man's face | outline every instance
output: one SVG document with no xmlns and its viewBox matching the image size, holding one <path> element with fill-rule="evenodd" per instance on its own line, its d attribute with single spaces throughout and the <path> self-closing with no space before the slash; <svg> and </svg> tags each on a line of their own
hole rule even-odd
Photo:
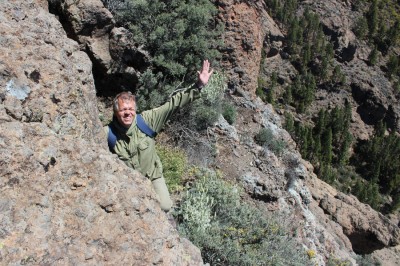
<svg viewBox="0 0 400 266">
<path fill-rule="evenodd" d="M 126 128 L 129 128 L 132 123 L 134 118 L 135 118 L 136 113 L 136 109 L 135 102 L 132 100 L 127 100 L 123 101 L 122 99 L 118 99 L 118 107 L 119 107 L 117 112 L 115 112 L 115 115 L 117 119 L 122 126 Z"/>
</svg>

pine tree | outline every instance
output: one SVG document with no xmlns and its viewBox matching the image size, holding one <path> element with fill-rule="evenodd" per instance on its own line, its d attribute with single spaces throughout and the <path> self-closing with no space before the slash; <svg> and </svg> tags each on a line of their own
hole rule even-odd
<svg viewBox="0 0 400 266">
<path fill-rule="evenodd" d="M 350 103 L 346 98 L 344 110 L 344 115 L 343 119 L 344 121 L 343 126 L 343 130 L 344 132 L 348 132 L 350 125 L 350 124 L 352 117 L 352 108 Z"/>
<path fill-rule="evenodd" d="M 367 36 L 368 32 L 368 22 L 366 17 L 362 16 L 361 16 L 356 23 L 354 30 L 355 33 L 358 38 L 363 39 Z"/>
<path fill-rule="evenodd" d="M 340 166 L 344 166 L 348 163 L 349 157 L 349 150 L 351 146 L 353 139 L 353 138 L 351 134 L 352 133 L 346 132 L 345 135 L 343 142 L 342 141 L 341 146 L 337 158 L 338 156 L 338 163 Z"/>
<path fill-rule="evenodd" d="M 287 36 L 288 42 L 288 46 L 291 53 L 296 53 L 298 41 L 301 38 L 300 33 L 300 28 L 298 19 L 295 16 L 290 22 L 290 26 L 288 32 L 288 38 Z"/>
<path fill-rule="evenodd" d="M 393 55 L 390 55 L 388 63 L 387 62 L 387 67 L 388 71 L 387 72 L 390 79 L 392 76 L 397 74 L 399 70 L 399 60 L 397 56 L 392 54 Z"/>
<path fill-rule="evenodd" d="M 147 106 L 140 106 L 146 108 L 158 106 L 171 91 L 175 89 L 179 82 L 193 83 L 196 79 L 196 71 L 201 62 L 205 58 L 212 60 L 219 56 L 217 48 L 221 43 L 219 36 L 222 34 L 222 27 L 213 20 L 217 13 L 217 8 L 208 0 L 187 0 L 181 1 L 173 0 L 165 1 L 159 0 L 149 1 L 125 0 L 128 9 L 117 12 L 116 16 L 119 24 L 126 25 L 132 33 L 133 41 L 148 51 L 152 58 L 152 65 L 148 72 L 140 78 L 140 94 L 143 100 L 139 101 Z M 155 80 L 155 87 L 152 81 L 149 85 L 148 80 Z M 155 101 L 156 97 L 160 102 Z"/>
<path fill-rule="evenodd" d="M 366 15 L 367 17 L 368 26 L 369 30 L 369 34 L 370 36 L 374 36 L 378 27 L 378 0 L 372 0 L 372 2 L 368 11 Z"/>
<path fill-rule="evenodd" d="M 387 34 L 388 38 L 389 45 L 394 45 L 398 43 L 398 39 L 400 34 L 400 20 L 398 17 L 395 22 L 391 28 L 389 29 Z"/>
<path fill-rule="evenodd" d="M 317 162 L 321 161 L 321 135 L 314 135 L 314 141 L 313 139 L 314 145 L 314 147 L 312 157 L 311 159 L 314 164 L 319 163 Z"/>
<path fill-rule="evenodd" d="M 342 81 L 342 75 L 343 75 L 341 71 L 341 69 L 339 65 L 336 65 L 334 68 L 332 76 L 332 81 L 335 83 L 341 83 Z"/>
<path fill-rule="evenodd" d="M 333 155 L 332 149 L 333 151 L 332 144 L 332 131 L 330 127 L 329 129 L 327 129 L 322 138 L 322 160 L 326 165 L 330 165 L 332 162 L 332 153 Z"/>
<path fill-rule="evenodd" d="M 374 46 L 374 50 L 373 48 L 371 52 L 369 55 L 368 60 L 370 65 L 375 65 L 377 62 L 378 55 L 378 51 L 376 46 Z"/>
<path fill-rule="evenodd" d="M 289 112 L 285 112 L 285 129 L 291 134 L 293 134 L 295 132 L 295 128 L 294 121 L 292 114 Z"/>
<path fill-rule="evenodd" d="M 315 135 L 321 136 L 327 124 L 326 120 L 327 114 L 327 113 L 324 109 L 320 109 L 319 113 L 318 114 L 317 121 L 314 129 Z"/>
</svg>

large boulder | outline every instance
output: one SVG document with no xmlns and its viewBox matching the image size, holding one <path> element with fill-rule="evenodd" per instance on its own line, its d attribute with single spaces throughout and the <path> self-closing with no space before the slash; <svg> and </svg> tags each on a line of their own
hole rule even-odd
<svg viewBox="0 0 400 266">
<path fill-rule="evenodd" d="M 219 18 L 225 26 L 224 38 L 225 48 L 222 52 L 223 54 L 223 68 L 228 70 L 229 82 L 228 86 L 231 91 L 248 91 L 254 98 L 258 83 L 258 79 L 265 39 L 268 39 L 272 44 L 265 48 L 267 53 L 276 53 L 280 47 L 279 43 L 283 36 L 276 24 L 266 11 L 264 1 L 242 1 L 225 0 L 218 1 L 219 9 Z"/>
<path fill-rule="evenodd" d="M 137 172 L 128 168 L 108 151 L 96 104 L 96 95 L 92 73 L 92 64 L 87 54 L 81 50 L 78 43 L 68 38 L 61 24 L 47 9 L 47 2 L 39 0 L 13 0 L 0 2 L 0 146 L 2 151 L 0 157 L 0 265 L 124 265 L 200 265 L 202 261 L 199 250 L 186 240 L 180 237 L 160 208 L 149 181 Z"/>
<path fill-rule="evenodd" d="M 122 90 L 129 90 L 134 91 L 140 75 L 150 64 L 150 55 L 138 45 L 129 31 L 121 27 L 117 27 L 113 16 L 108 9 L 105 8 L 101 0 L 74 1 L 72 0 L 49 0 L 51 12 L 57 15 L 69 37 L 74 39 L 80 44 L 80 48 L 88 54 L 93 64 L 93 74 L 95 79 L 97 92 L 99 96 L 112 96 Z"/>
</svg>

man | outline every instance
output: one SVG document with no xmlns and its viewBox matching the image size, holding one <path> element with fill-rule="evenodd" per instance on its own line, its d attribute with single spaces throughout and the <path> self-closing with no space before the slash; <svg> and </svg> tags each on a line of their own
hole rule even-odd
<svg viewBox="0 0 400 266">
<path fill-rule="evenodd" d="M 160 159 L 155 150 L 155 141 L 153 137 L 143 131 L 142 123 L 136 123 L 141 118 L 136 115 L 136 106 L 135 97 L 129 92 L 122 92 L 116 96 L 113 103 L 114 117 L 109 126 L 105 128 L 110 139 L 111 134 L 115 134 L 116 140 L 111 146 L 109 140 L 110 149 L 114 151 L 122 161 L 123 161 L 130 167 L 137 170 L 151 180 L 153 187 L 159 198 L 161 208 L 165 211 L 169 211 L 172 206 L 172 202 L 163 176 L 162 165 Z M 159 107 L 151 110 L 146 111 L 141 114 L 146 125 L 151 128 L 152 133 L 158 133 L 163 127 L 165 123 L 174 112 L 188 103 L 199 97 L 200 91 L 208 82 L 213 71 L 210 67 L 208 60 L 204 60 L 201 71 L 198 71 L 198 79 L 197 83 L 184 91 L 176 94 L 166 103 Z"/>
</svg>

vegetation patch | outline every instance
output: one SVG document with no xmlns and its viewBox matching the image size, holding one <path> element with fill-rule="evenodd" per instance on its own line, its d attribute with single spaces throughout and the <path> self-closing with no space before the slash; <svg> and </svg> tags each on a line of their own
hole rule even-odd
<svg viewBox="0 0 400 266">
<path fill-rule="evenodd" d="M 264 212 L 242 201 L 240 187 L 232 185 L 219 178 L 217 173 L 207 169 L 201 169 L 197 174 L 199 178 L 187 192 L 175 214 L 178 220 L 180 233 L 187 237 L 201 249 L 203 260 L 211 265 L 308 265 L 310 261 L 305 250 L 293 240 L 292 236 L 286 230 L 281 219 L 270 217 Z"/>
<path fill-rule="evenodd" d="M 163 166 L 163 172 L 165 180 L 170 192 L 172 193 L 183 190 L 184 181 L 182 178 L 187 167 L 187 159 L 185 153 L 181 149 L 165 146 L 157 145 L 157 152 L 162 162 Z"/>
</svg>

